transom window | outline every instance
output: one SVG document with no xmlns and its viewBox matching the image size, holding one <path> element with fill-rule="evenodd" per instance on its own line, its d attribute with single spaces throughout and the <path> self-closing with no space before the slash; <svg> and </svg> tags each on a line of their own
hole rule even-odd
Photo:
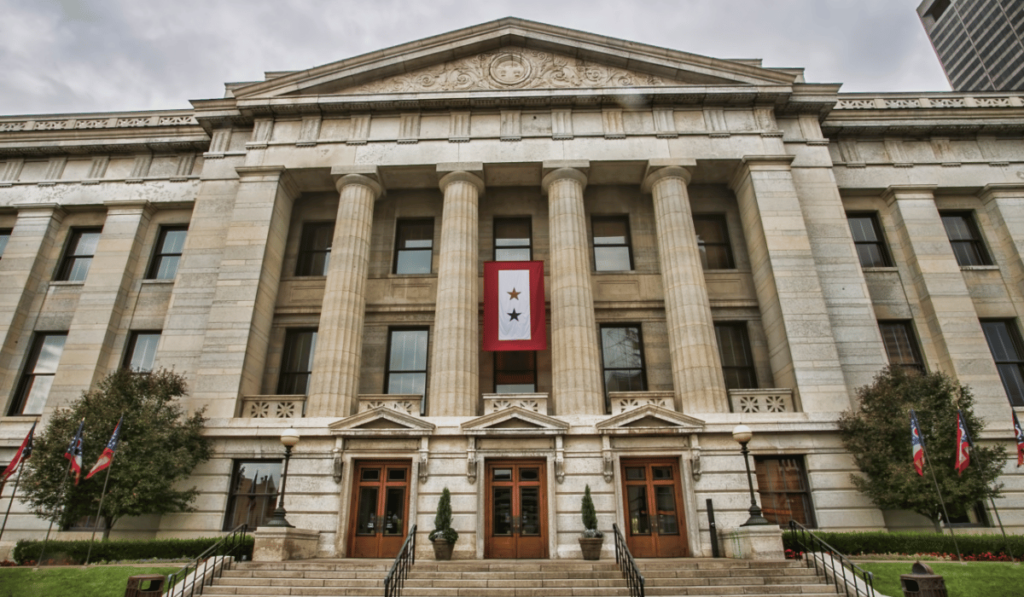
<svg viewBox="0 0 1024 597">
<path fill-rule="evenodd" d="M 16 398 L 9 411 L 9 415 L 37 415 L 42 413 L 58 367 L 67 336 L 67 333 L 45 333 L 36 335 L 16 393 Z"/>
<path fill-rule="evenodd" d="M 76 229 L 72 230 L 57 277 L 57 281 L 83 282 L 86 278 L 100 238 L 101 229 L 93 229 Z"/>
<path fill-rule="evenodd" d="M 331 222 L 304 223 L 300 243 L 300 251 L 296 271 L 296 276 L 325 276 L 329 265 L 335 225 Z"/>
<path fill-rule="evenodd" d="M 278 385 L 278 394 L 285 395 L 307 395 L 309 391 L 317 338 L 317 329 L 289 329 L 286 334 Z"/>
<path fill-rule="evenodd" d="M 0 259 L 5 251 L 11 235 L 12 229 L 0 229 Z"/>
<path fill-rule="evenodd" d="M 421 401 L 421 414 L 425 413 L 425 403 L 429 330 L 425 329 L 392 329 L 389 335 L 389 342 L 385 394 L 417 394 L 425 399 Z M 441 416 L 445 413 L 435 413 Z"/>
<path fill-rule="evenodd" d="M 123 367 L 138 372 L 147 372 L 152 371 L 155 361 L 155 356 L 161 335 L 160 331 L 135 331 L 131 334 L 126 352 Z"/>
<path fill-rule="evenodd" d="M 990 350 L 998 370 L 1007 395 L 1012 405 L 1018 407 L 1024 407 L 1024 348 L 1015 321 L 1011 320 L 990 320 L 981 322 Z"/>
<path fill-rule="evenodd" d="M 879 321 L 879 327 L 890 364 L 899 366 L 909 371 L 924 373 L 925 369 L 911 321 Z"/>
<path fill-rule="evenodd" d="M 500 394 L 511 393 L 531 393 L 536 392 L 536 351 L 495 351 L 494 356 L 495 384 L 495 392 Z"/>
<path fill-rule="evenodd" d="M 788 457 L 755 457 L 755 469 L 763 516 L 772 523 L 785 527 L 791 519 L 809 528 L 815 527 L 811 498 L 802 456 Z"/>
<path fill-rule="evenodd" d="M 758 387 L 756 373 L 750 347 L 749 339 L 745 321 L 734 323 L 714 323 L 715 331 L 722 365 L 725 384 L 727 389 L 750 389 Z"/>
<path fill-rule="evenodd" d="M 606 393 L 618 391 L 646 391 L 646 380 L 641 329 L 639 325 L 606 325 L 601 327 L 601 345 Z"/>
<path fill-rule="evenodd" d="M 971 212 L 945 212 L 939 212 L 945 229 L 958 263 L 961 267 L 972 266 L 991 265 L 992 263 L 981 237 L 978 227 Z"/>
<path fill-rule="evenodd" d="M 731 249 L 726 221 L 723 216 L 711 215 L 693 216 L 693 222 L 700 252 L 703 269 L 708 270 L 731 269 L 735 268 Z"/>
<path fill-rule="evenodd" d="M 531 243 L 532 237 L 531 222 L 530 218 L 503 218 L 494 220 L 494 261 L 528 261 L 532 259 L 532 248 Z"/>
<path fill-rule="evenodd" d="M 847 216 L 849 225 L 861 266 L 866 267 L 890 267 L 892 263 L 885 245 L 876 215 L 872 213 L 848 213 Z"/>
<path fill-rule="evenodd" d="M 174 280 L 179 264 L 187 234 L 187 226 L 169 226 L 161 228 L 157 244 L 157 249 L 154 254 L 147 278 L 151 279 Z"/>
<path fill-rule="evenodd" d="M 432 259 L 434 223 L 432 219 L 420 219 L 416 220 L 399 220 L 397 224 L 394 274 L 429 274 L 432 270 Z"/>
<path fill-rule="evenodd" d="M 595 266 L 595 271 L 628 271 L 633 269 L 630 245 L 629 224 L 628 218 L 624 216 L 614 217 L 593 217 L 592 222 Z"/>
<path fill-rule="evenodd" d="M 232 477 L 224 530 L 232 530 L 242 524 L 248 524 L 250 530 L 263 525 L 272 518 L 276 508 L 282 465 L 280 460 L 271 461 L 236 461 Z"/>
</svg>

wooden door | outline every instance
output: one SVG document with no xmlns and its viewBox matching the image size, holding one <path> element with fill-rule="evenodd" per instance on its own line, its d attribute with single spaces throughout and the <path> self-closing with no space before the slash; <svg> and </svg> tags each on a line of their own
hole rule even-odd
<svg viewBox="0 0 1024 597">
<path fill-rule="evenodd" d="M 678 462 L 674 460 L 644 461 L 622 460 L 623 493 L 625 502 L 626 541 L 632 555 L 637 558 L 656 557 L 682 557 L 688 555 L 688 545 L 685 530 L 685 518 L 683 507 Z"/>
<path fill-rule="evenodd" d="M 411 467 L 409 462 L 361 462 L 356 464 L 350 528 L 350 558 L 392 558 L 397 555 L 405 539 L 408 525 L 409 480 Z"/>
<path fill-rule="evenodd" d="M 486 467 L 485 558 L 496 558 L 542 559 L 548 557 L 545 468 L 545 461 L 489 461 Z"/>
</svg>

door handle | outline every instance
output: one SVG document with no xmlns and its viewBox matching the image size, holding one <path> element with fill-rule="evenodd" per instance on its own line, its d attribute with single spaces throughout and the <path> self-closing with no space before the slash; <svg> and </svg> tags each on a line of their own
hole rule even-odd
<svg viewBox="0 0 1024 597">
<path fill-rule="evenodd" d="M 515 534 L 520 534 L 521 530 L 522 522 L 522 516 L 513 516 L 511 520 L 513 532 Z"/>
</svg>

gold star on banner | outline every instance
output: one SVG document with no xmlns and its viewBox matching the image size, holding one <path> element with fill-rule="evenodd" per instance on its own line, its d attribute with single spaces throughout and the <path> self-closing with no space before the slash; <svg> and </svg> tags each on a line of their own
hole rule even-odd
<svg viewBox="0 0 1024 597">
<path fill-rule="evenodd" d="M 517 292 L 515 288 L 510 292 L 507 293 L 510 295 L 510 300 L 515 299 L 513 300 L 518 300 L 518 297 L 520 293 L 521 292 Z"/>
</svg>

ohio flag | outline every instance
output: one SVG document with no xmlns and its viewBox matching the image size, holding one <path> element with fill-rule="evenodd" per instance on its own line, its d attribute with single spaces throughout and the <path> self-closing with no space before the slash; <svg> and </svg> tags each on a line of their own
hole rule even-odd
<svg viewBox="0 0 1024 597">
<path fill-rule="evenodd" d="M 970 451 L 973 444 L 966 427 L 964 418 L 962 412 L 958 409 L 957 416 L 956 449 L 955 469 L 960 477 L 965 469 L 966 470 L 970 462 Z"/>
<path fill-rule="evenodd" d="M 111 465 L 114 454 L 117 448 L 123 420 L 123 415 L 115 427 L 111 437 L 96 463 L 85 478 L 87 480 L 99 472 L 107 468 Z"/>
<path fill-rule="evenodd" d="M 1013 415 L 1013 420 L 1014 430 L 1017 447 L 1018 468 L 1024 463 L 1024 432 L 1018 419 L 1015 411 L 1011 411 Z"/>
<path fill-rule="evenodd" d="M 924 464 L 924 445 L 915 412 L 912 408 L 910 412 L 911 418 L 912 448 L 913 456 L 913 464 L 915 469 L 919 476 L 923 476 Z"/>
<path fill-rule="evenodd" d="M 547 348 L 545 317 L 544 282 L 543 262 L 538 261 L 520 262 L 485 262 L 484 267 L 484 324 L 483 349 L 487 351 L 510 351 L 543 350 Z"/>
<path fill-rule="evenodd" d="M 65 453 L 64 457 L 70 461 L 70 467 L 75 475 L 75 484 L 78 484 L 81 476 L 82 468 L 83 433 L 84 419 L 82 420 L 77 431 Z"/>
</svg>

